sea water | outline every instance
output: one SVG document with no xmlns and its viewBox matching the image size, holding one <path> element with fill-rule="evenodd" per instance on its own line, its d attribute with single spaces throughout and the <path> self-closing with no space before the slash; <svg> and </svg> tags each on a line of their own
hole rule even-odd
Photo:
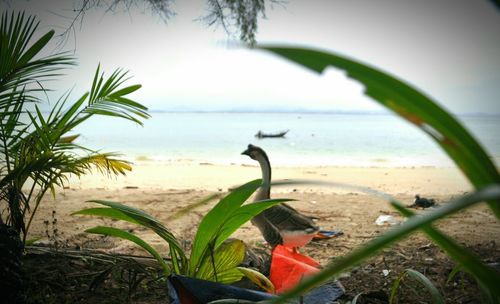
<svg viewBox="0 0 500 304">
<path fill-rule="evenodd" d="M 78 143 L 103 152 L 120 152 L 125 158 L 134 162 L 145 161 L 229 164 L 253 164 L 248 157 L 240 154 L 250 143 L 265 148 L 273 165 L 292 166 L 371 166 L 386 167 L 434 166 L 441 167 L 453 166 L 452 162 L 435 142 L 417 127 L 392 114 L 344 114 L 322 113 L 176 113 L 152 112 L 152 118 L 145 121 L 143 127 L 130 122 L 118 119 L 95 117 L 77 128 L 77 132 L 81 134 Z M 500 116 L 472 116 L 458 118 L 477 138 L 495 162 L 500 164 Z M 280 131 L 289 130 L 284 138 L 269 138 L 259 139 L 254 136 L 259 130 L 265 133 L 276 133 Z"/>
</svg>

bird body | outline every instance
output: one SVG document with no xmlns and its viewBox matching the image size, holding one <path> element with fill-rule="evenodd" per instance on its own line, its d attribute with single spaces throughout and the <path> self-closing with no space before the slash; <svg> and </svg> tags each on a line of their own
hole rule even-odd
<svg viewBox="0 0 500 304">
<path fill-rule="evenodd" d="M 296 248 L 304 246 L 314 238 L 319 230 L 311 218 L 302 214 L 287 204 L 280 204 L 267 209 L 252 219 L 252 222 L 261 232 L 266 241 L 273 247 L 281 244 L 287 247 Z M 242 154 L 246 155 L 259 162 L 262 173 L 263 182 L 254 199 L 256 201 L 270 199 L 271 169 L 270 163 L 265 151 L 256 146 L 250 145 Z"/>
<path fill-rule="evenodd" d="M 434 199 L 429 199 L 421 197 L 417 194 L 416 196 L 415 194 L 415 198 L 413 206 L 417 207 L 426 208 L 433 206 L 436 204 Z"/>
</svg>

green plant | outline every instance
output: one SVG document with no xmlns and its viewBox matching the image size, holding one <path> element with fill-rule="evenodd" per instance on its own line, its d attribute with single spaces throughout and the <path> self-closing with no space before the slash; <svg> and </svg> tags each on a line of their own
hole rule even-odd
<svg viewBox="0 0 500 304">
<path fill-rule="evenodd" d="M 24 13 L 13 13 L 3 12 L 0 24 L 0 216 L 0 281 L 7 282 L 0 290 L 7 302 L 22 302 L 21 256 L 31 223 L 44 196 L 50 190 L 55 196 L 55 187 L 65 185 L 68 174 L 81 175 L 93 169 L 106 174 L 122 174 L 131 169 L 127 162 L 116 158 L 116 154 L 93 151 L 74 143 L 79 136 L 71 133 L 74 128 L 94 115 L 114 116 L 124 118 L 141 124 L 140 119 L 149 118 L 145 107 L 125 97 L 140 88 L 141 85 L 123 86 L 127 73 L 118 70 L 105 80 L 98 67 L 91 89 L 65 110 L 65 106 L 70 94 L 68 93 L 61 97 L 51 109 L 48 115 L 44 115 L 38 104 L 43 101 L 41 97 L 48 90 L 45 86 L 46 81 L 51 80 L 61 75 L 63 68 L 74 65 L 74 59 L 64 52 L 42 57 L 41 53 L 55 34 L 53 29 L 36 39 L 38 24 L 34 16 L 25 17 Z"/>
<path fill-rule="evenodd" d="M 48 115 L 44 115 L 38 105 L 40 92 L 47 90 L 43 85 L 44 81 L 60 75 L 62 67 L 74 64 L 73 59 L 65 54 L 58 54 L 36 59 L 40 52 L 49 42 L 55 31 L 50 31 L 35 41 L 31 40 L 38 27 L 34 17 L 26 18 L 23 13 L 9 15 L 4 11 L 1 22 L 0 77 L 0 160 L 0 203 L 6 205 L 7 212 L 0 217 L 0 222 L 12 227 L 26 239 L 31 222 L 44 195 L 49 189 L 54 195 L 56 186 L 63 186 L 69 174 L 81 175 L 94 169 L 102 173 L 113 174 L 122 174 L 131 169 L 128 162 L 118 159 L 116 153 L 100 153 L 76 144 L 77 134 L 71 134 L 74 128 L 95 115 L 119 117 L 141 124 L 141 120 L 149 117 L 144 106 L 129 99 L 125 96 L 139 89 L 141 85 L 123 86 L 127 73 L 117 69 L 108 79 L 97 68 L 90 91 L 86 93 L 65 110 L 69 93 L 61 97 L 53 106 Z M 24 188 L 28 189 L 27 196 L 22 192 Z"/>
<path fill-rule="evenodd" d="M 283 295 L 274 302 L 282 302 L 300 294 L 318 285 L 347 268 L 352 267 L 385 247 L 419 229 L 425 233 L 451 257 L 461 265 L 478 280 L 480 286 L 487 289 L 492 296 L 491 301 L 500 302 L 500 291 L 496 286 L 500 278 L 499 274 L 484 264 L 471 252 L 431 225 L 435 221 L 482 201 L 487 201 L 495 216 L 500 220 L 500 176 L 495 166 L 482 147 L 468 131 L 451 115 L 424 94 L 402 81 L 379 70 L 343 56 L 311 49 L 273 46 L 264 46 L 259 48 L 271 52 L 319 73 L 330 65 L 346 71 L 348 76 L 360 81 L 365 87 L 365 94 L 415 125 L 434 139 L 453 160 L 476 188 L 476 192 L 450 202 L 444 206 L 418 217 L 396 200 L 385 195 L 392 206 L 409 219 L 399 227 L 388 232 L 344 256 L 337 259 L 316 275 L 303 281 L 299 286 Z"/>
<path fill-rule="evenodd" d="M 228 237 L 242 225 L 260 212 L 275 205 L 290 200 L 286 199 L 277 199 L 260 201 L 249 204 L 243 204 L 261 184 L 261 180 L 254 180 L 237 188 L 223 198 L 205 215 L 200 223 L 188 258 L 175 237 L 165 226 L 156 219 L 138 209 L 114 202 L 94 200 L 92 202 L 107 206 L 105 207 L 83 209 L 72 214 L 101 216 L 124 221 L 149 228 L 167 242 L 169 246 L 171 263 L 167 264 L 162 256 L 151 246 L 145 241 L 133 234 L 121 229 L 101 226 L 85 230 L 88 232 L 118 237 L 134 242 L 155 257 L 162 267 L 165 274 L 176 273 L 207 280 L 230 283 L 240 280 L 245 275 L 256 282 L 260 279 L 267 281 L 263 276 L 251 271 L 247 271 L 238 267 L 243 261 L 245 254 L 245 247 L 243 242 L 239 240 L 233 240 L 227 241 Z"/>
<path fill-rule="evenodd" d="M 401 283 L 406 277 L 410 277 L 421 285 L 426 288 L 431 297 L 433 303 L 443 304 L 445 303 L 439 291 L 429 279 L 421 273 L 413 269 L 407 269 L 402 272 L 394 282 L 391 289 L 391 295 L 389 299 L 389 304 L 392 304 L 396 298 L 396 294 L 399 287 Z"/>
</svg>

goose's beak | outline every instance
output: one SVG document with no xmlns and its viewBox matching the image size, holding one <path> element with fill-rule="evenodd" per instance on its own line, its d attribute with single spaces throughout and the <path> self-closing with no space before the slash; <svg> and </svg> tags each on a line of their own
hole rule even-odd
<svg viewBox="0 0 500 304">
<path fill-rule="evenodd" d="M 241 155 L 245 155 L 250 156 L 250 152 L 249 149 L 247 149 L 241 153 Z"/>
</svg>

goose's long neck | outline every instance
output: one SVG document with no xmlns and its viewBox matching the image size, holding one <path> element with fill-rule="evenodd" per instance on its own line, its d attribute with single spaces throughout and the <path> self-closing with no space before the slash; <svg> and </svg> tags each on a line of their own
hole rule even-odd
<svg viewBox="0 0 500 304">
<path fill-rule="evenodd" d="M 263 182 L 256 197 L 259 200 L 265 199 L 269 199 L 270 198 L 271 176 L 271 168 L 270 163 L 266 155 L 259 155 L 256 160 L 258 161 L 261 169 Z"/>
</svg>

